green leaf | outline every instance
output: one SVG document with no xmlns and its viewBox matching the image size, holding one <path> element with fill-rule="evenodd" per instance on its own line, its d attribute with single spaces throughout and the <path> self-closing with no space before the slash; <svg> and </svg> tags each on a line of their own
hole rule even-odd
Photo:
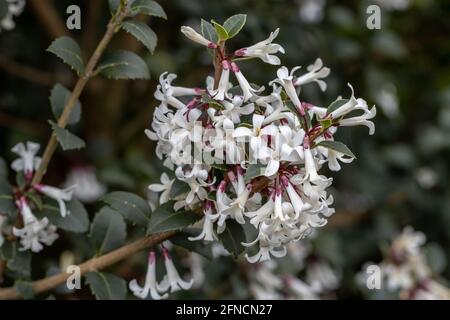
<svg viewBox="0 0 450 320">
<path fill-rule="evenodd" d="M 8 269 L 13 273 L 15 277 L 20 278 L 29 278 L 31 274 L 31 251 L 27 250 L 28 251 L 21 251 L 18 247 L 18 243 L 12 243 L 12 254 L 10 259 L 8 260 L 7 265 Z"/>
<path fill-rule="evenodd" d="M 217 43 L 218 41 L 218 36 L 216 31 L 213 25 L 207 21 L 203 19 L 201 21 L 201 32 L 204 37 L 208 40 L 214 43 Z"/>
<path fill-rule="evenodd" d="M 329 114 L 336 110 L 343 105 L 349 101 L 348 99 L 338 99 L 330 104 L 327 109 L 327 114 Z"/>
<path fill-rule="evenodd" d="M 53 121 L 49 121 L 56 136 L 63 150 L 65 151 L 67 150 L 80 149 L 85 147 L 85 142 L 80 138 L 73 134 L 67 130 L 60 127 L 54 122 Z"/>
<path fill-rule="evenodd" d="M 182 229 L 193 224 L 201 218 L 201 216 L 189 211 L 182 211 L 174 212 L 173 207 L 173 202 L 169 202 L 164 204 L 159 207 L 152 213 L 151 218 L 148 224 L 147 235 L 159 233 L 169 231 Z"/>
<path fill-rule="evenodd" d="M 264 165 L 258 163 L 256 164 L 251 164 L 246 171 L 244 178 L 245 181 L 248 181 L 257 177 L 264 175 L 265 167 Z"/>
<path fill-rule="evenodd" d="M 56 84 L 51 91 L 50 100 L 52 111 L 56 119 L 59 119 L 62 114 L 65 107 L 72 93 L 70 91 L 60 84 Z M 68 124 L 75 124 L 79 122 L 81 118 L 81 103 L 77 100 L 76 104 L 69 117 Z"/>
<path fill-rule="evenodd" d="M 225 229 L 222 233 L 218 234 L 218 238 L 222 243 L 225 249 L 232 254 L 235 258 L 241 254 L 245 249 L 241 243 L 246 242 L 245 232 L 244 231 L 243 226 L 234 220 L 227 220 Z"/>
<path fill-rule="evenodd" d="M 44 204 L 43 210 L 34 214 L 39 218 L 47 217 L 51 223 L 64 230 L 73 232 L 78 233 L 82 233 L 86 232 L 89 228 L 89 223 L 90 223 L 87 211 L 86 210 L 81 202 L 75 199 L 67 203 L 67 210 L 71 213 L 62 218 L 59 208 L 55 202 L 48 204 Z"/>
<path fill-rule="evenodd" d="M 97 71 L 104 76 L 110 79 L 149 79 L 150 77 L 149 71 L 147 65 L 141 57 L 132 52 L 121 50 L 104 55 L 104 59 L 99 65 Z"/>
<path fill-rule="evenodd" d="M 138 225 L 142 226 L 146 226 L 150 218 L 150 214 L 151 210 L 146 200 L 145 200 L 133 193 L 117 191 L 118 192 L 113 192 L 106 195 L 101 199 L 119 213 L 125 218 Z"/>
<path fill-rule="evenodd" d="M 27 180 L 23 171 L 19 171 L 21 172 L 17 172 L 16 177 L 16 184 L 19 189 L 23 191 L 26 186 L 28 181 Z"/>
<path fill-rule="evenodd" d="M 187 239 L 190 237 L 194 237 L 198 235 L 201 230 L 191 229 L 193 228 L 187 228 L 181 232 L 171 237 L 170 240 L 173 244 L 181 247 L 191 252 L 197 253 L 203 256 L 208 259 L 213 260 L 212 250 L 211 252 L 211 246 L 202 241 L 191 241 Z"/>
<path fill-rule="evenodd" d="M 175 199 L 176 197 L 186 193 L 190 191 L 190 188 L 188 184 L 184 182 L 177 179 L 175 179 L 170 192 L 170 197 L 171 199 Z"/>
<path fill-rule="evenodd" d="M 91 291 L 95 296 L 97 300 L 121 300 L 125 299 L 126 295 L 126 283 L 123 279 L 116 276 L 112 274 L 103 272 L 90 272 L 85 275 L 86 279 L 86 283 L 90 286 Z"/>
<path fill-rule="evenodd" d="M 0 176 L 0 213 L 5 213 L 11 216 L 14 212 L 16 209 L 16 205 L 15 207 L 12 189 L 8 181 Z"/>
<path fill-rule="evenodd" d="M 69 37 L 66 36 L 55 39 L 52 43 L 46 50 L 54 54 L 61 59 L 80 75 L 83 75 L 84 71 L 84 64 L 82 56 L 81 50 L 78 44 L 72 39 Z"/>
<path fill-rule="evenodd" d="M 207 94 L 203 94 L 202 97 L 202 102 L 207 104 L 211 107 L 215 107 L 220 110 L 223 110 L 224 108 L 224 106 L 217 101 L 212 98 Z"/>
<path fill-rule="evenodd" d="M 223 25 L 228 34 L 229 38 L 232 38 L 238 34 L 241 30 L 245 24 L 246 22 L 247 15 L 243 14 L 237 14 L 232 16 L 225 21 Z"/>
<path fill-rule="evenodd" d="M 141 21 L 133 20 L 129 20 L 122 23 L 122 28 L 126 31 L 132 35 L 139 41 L 153 54 L 157 43 L 157 36 L 155 33 L 148 25 Z"/>
<path fill-rule="evenodd" d="M 27 199 L 31 200 L 31 202 L 40 212 L 43 208 L 43 202 L 41 198 L 37 193 L 33 192 L 25 192 L 24 195 L 25 195 Z"/>
<path fill-rule="evenodd" d="M 132 14 L 136 14 L 141 13 L 147 15 L 159 17 L 167 20 L 167 16 L 164 10 L 157 2 L 150 0 L 137 0 L 132 3 L 130 8 L 132 13 Z"/>
<path fill-rule="evenodd" d="M 8 175 L 8 166 L 4 159 L 0 157 L 0 179 L 7 179 Z"/>
<path fill-rule="evenodd" d="M 122 216 L 114 210 L 108 207 L 103 207 L 96 215 L 91 226 L 90 235 L 93 244 L 97 251 L 97 254 L 100 255 L 113 250 L 121 246 L 125 242 L 126 236 L 126 224 Z"/>
<path fill-rule="evenodd" d="M 326 148 L 331 149 L 348 156 L 351 157 L 356 158 L 356 157 L 346 145 L 341 142 L 335 141 L 331 141 L 327 140 L 325 141 L 321 141 L 321 142 L 317 144 L 317 146 L 321 146 Z"/>
<path fill-rule="evenodd" d="M 222 41 L 227 40 L 229 37 L 227 30 L 221 25 L 213 20 L 211 20 L 211 24 L 212 23 L 217 34 L 219 38 L 219 42 Z"/>
<path fill-rule="evenodd" d="M 32 285 L 32 283 L 27 281 L 25 281 L 19 280 L 15 282 L 14 286 L 20 297 L 25 298 L 23 299 L 29 300 L 34 298 L 34 293 Z"/>
</svg>

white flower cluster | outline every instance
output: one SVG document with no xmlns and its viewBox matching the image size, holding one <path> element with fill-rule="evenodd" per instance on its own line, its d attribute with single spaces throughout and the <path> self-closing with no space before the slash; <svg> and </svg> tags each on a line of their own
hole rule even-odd
<svg viewBox="0 0 450 320">
<path fill-rule="evenodd" d="M 26 181 L 26 185 L 23 190 L 16 189 L 14 195 L 16 205 L 20 213 L 23 224 L 22 228 L 12 227 L 12 233 L 19 238 L 22 246 L 21 250 L 30 250 L 34 252 L 40 252 L 44 247 L 43 245 L 51 246 L 58 237 L 56 233 L 57 227 L 51 224 L 47 217 L 39 219 L 33 213 L 28 196 L 29 192 L 37 192 L 54 200 L 58 203 L 60 213 L 63 218 L 70 214 L 66 206 L 66 202 L 71 200 L 73 191 L 76 186 L 72 186 L 64 190 L 49 186 L 38 184 L 31 186 L 30 183 L 33 177 L 35 171 L 39 166 L 41 159 L 36 155 L 40 148 L 39 144 L 31 142 L 25 144 L 19 143 L 11 149 L 15 153 L 20 157 L 11 163 L 12 169 L 19 173 L 23 173 Z M 0 225 L 6 224 L 7 220 L 5 217 L 1 219 Z M 0 241 L 1 245 L 3 241 Z"/>
<path fill-rule="evenodd" d="M 155 95 L 161 104 L 155 108 L 151 130 L 146 130 L 147 137 L 157 142 L 156 154 L 173 173 L 172 178 L 164 173 L 161 177 L 161 184 L 150 185 L 150 190 L 161 193 L 160 204 L 175 199 L 174 210 L 203 208 L 204 218 L 202 232 L 192 240 L 214 241 L 225 229 L 229 220 L 234 220 L 241 224 L 250 224 L 258 231 L 255 240 L 242 245 L 249 247 L 256 245 L 259 249 L 257 254 L 246 258 L 251 262 L 269 260 L 271 256 L 280 257 L 286 255 L 286 245 L 309 235 L 312 229 L 324 226 L 334 210 L 331 206 L 333 199 L 326 191 L 333 179 L 320 174 L 319 170 L 326 164 L 332 171 L 341 169 L 339 162 L 350 163 L 355 156 L 342 144 L 333 139 L 338 127 L 364 125 L 374 134 L 374 124 L 370 121 L 376 114 L 375 107 L 369 109 L 365 100 L 355 98 L 351 85 L 352 96 L 348 99 L 339 98 L 327 108 L 302 102 L 299 96 L 302 86 L 316 82 L 322 91 L 326 90 L 324 79 L 330 72 L 319 58 L 307 68 L 307 72 L 299 76 L 293 75 L 300 67 L 294 68 L 291 72 L 284 66 L 278 69 L 277 78 L 270 83 L 273 92 L 265 96 L 263 87 L 251 85 L 236 64 L 241 58 L 258 58 L 270 64 L 280 64 L 280 59 L 273 54 L 285 51 L 279 44 L 273 43 L 278 33 L 278 29 L 266 40 L 228 55 L 223 47 L 213 44 L 189 27 L 183 27 L 182 32 L 192 40 L 214 50 L 220 58 L 220 76 L 215 81 L 209 76 L 205 88 L 189 88 L 172 85 L 177 75 L 163 73 Z M 174 195 L 174 189 L 183 190 L 179 185 L 185 183 L 188 191 Z M 238 84 L 235 88 L 229 79 L 232 73 Z"/>
<path fill-rule="evenodd" d="M 434 300 L 450 299 L 450 290 L 436 280 L 428 264 L 423 249 L 426 239 L 424 234 L 413 230 L 413 228 L 408 226 L 403 231 L 391 244 L 384 260 L 379 265 L 386 287 L 388 291 L 399 291 L 400 298 L 405 299 L 414 299 L 423 300 L 427 299 Z"/>
<path fill-rule="evenodd" d="M 0 32 L 2 29 L 7 30 L 11 30 L 15 28 L 15 23 L 13 19 L 16 16 L 18 16 L 23 12 L 26 2 L 25 0 L 4 0 L 5 2 L 5 9 L 6 9 L 3 17 L 0 17 Z"/>
</svg>

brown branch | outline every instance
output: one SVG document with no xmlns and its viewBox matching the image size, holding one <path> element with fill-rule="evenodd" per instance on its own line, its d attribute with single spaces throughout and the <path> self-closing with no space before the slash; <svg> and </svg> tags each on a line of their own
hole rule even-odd
<svg viewBox="0 0 450 320">
<path fill-rule="evenodd" d="M 31 6 L 40 21 L 46 29 L 51 39 L 69 35 L 65 24 L 61 17 L 56 10 L 51 1 L 47 0 L 28 0 L 28 2 Z"/>
<path fill-rule="evenodd" d="M 115 15 L 111 19 L 107 26 L 107 30 L 90 59 L 86 67 L 84 75 L 79 78 L 71 95 L 69 98 L 62 114 L 58 121 L 58 127 L 65 128 L 68 122 L 70 115 L 76 104 L 84 88 L 90 79 L 94 74 L 94 70 L 99 60 L 114 34 L 118 31 L 118 27 L 126 16 L 126 7 L 120 7 Z M 56 149 L 58 142 L 55 134 L 52 134 L 43 155 L 41 163 L 32 180 L 32 184 L 37 184 L 41 182 L 49 163 Z"/>
<path fill-rule="evenodd" d="M 0 54 L 0 69 L 2 69 L 6 72 L 16 77 L 45 86 L 53 86 L 57 82 L 61 82 L 66 85 L 68 85 L 72 83 L 71 79 L 61 75 L 55 75 L 29 66 L 23 65 L 12 60 Z"/>
<path fill-rule="evenodd" d="M 170 231 L 142 238 L 136 241 L 104 255 L 91 259 L 79 265 L 81 275 L 91 272 L 100 270 L 116 263 L 127 257 L 144 249 L 158 244 L 176 234 L 176 231 Z M 66 282 L 71 274 L 62 271 L 61 273 L 33 282 L 32 286 L 34 294 L 39 294 L 50 290 Z M 10 287 L 8 288 L 0 289 L 0 300 L 15 299 L 20 297 L 18 293 L 14 287 Z"/>
</svg>

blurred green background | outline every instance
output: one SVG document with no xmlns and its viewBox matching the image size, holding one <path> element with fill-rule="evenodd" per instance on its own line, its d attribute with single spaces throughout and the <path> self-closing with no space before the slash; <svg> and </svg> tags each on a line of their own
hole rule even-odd
<svg viewBox="0 0 450 320">
<path fill-rule="evenodd" d="M 146 138 L 143 132 L 151 123 L 153 108 L 158 104 L 153 95 L 160 74 L 165 71 L 178 73 L 177 85 L 197 87 L 204 85 L 205 76 L 212 73 L 211 59 L 204 49 L 187 41 L 179 31 L 181 25 L 190 25 L 198 30 L 201 18 L 223 21 L 237 12 L 249 15 L 244 30 L 230 43 L 231 49 L 237 49 L 265 39 L 271 31 L 279 27 L 280 34 L 277 40 L 286 50 L 281 62 L 289 68 L 299 65 L 306 67 L 319 57 L 331 68 L 327 91 L 323 94 L 315 85 L 307 86 L 302 93 L 304 101 L 326 106 L 339 95 L 349 96 L 348 82 L 354 86 L 356 95 L 377 106 L 376 133 L 369 138 L 366 127 L 340 129 L 340 137 L 359 158 L 333 175 L 335 182 L 331 191 L 335 198 L 336 213 L 313 241 L 316 254 L 329 261 L 343 273 L 342 283 L 336 294 L 340 298 L 364 298 L 355 281 L 355 275 L 366 261 L 381 261 L 380 247 L 407 224 L 427 234 L 428 250 L 433 270 L 450 280 L 450 269 L 446 262 L 450 257 L 450 21 L 450 2 L 445 0 L 301 1 L 261 0 L 255 1 L 171 0 L 160 2 L 167 13 L 169 20 L 149 19 L 149 23 L 158 36 L 158 47 L 152 56 L 129 35 L 121 33 L 111 45 L 138 52 L 146 58 L 152 74 L 151 81 L 110 81 L 99 79 L 89 85 L 82 97 L 83 120 L 74 131 L 87 141 L 88 148 L 79 152 L 58 152 L 50 166 L 46 181 L 55 185 L 62 184 L 70 167 L 87 164 L 96 166 L 101 181 L 111 190 L 127 189 L 145 195 L 148 184 L 158 180 L 162 167 L 154 152 L 154 143 Z M 102 34 L 109 17 L 107 1 L 95 0 L 30 1 L 24 13 L 16 19 L 17 27 L 12 31 L 0 31 L 0 156 L 12 160 L 10 148 L 19 141 L 30 140 L 45 144 L 51 131 L 46 121 L 51 118 L 48 96 L 53 83 L 60 82 L 71 88 L 75 79 L 66 67 L 45 50 L 56 36 L 68 33 L 78 39 L 87 58 Z M 186 293 L 190 298 L 246 298 L 230 269 L 237 268 L 233 261 L 221 265 L 204 288 Z M 64 27 L 67 5 L 78 4 L 82 9 L 82 30 L 73 32 L 51 24 L 51 19 L 38 11 L 35 3 L 50 3 Z M 275 77 L 276 66 L 265 65 L 256 60 L 240 64 L 243 72 L 253 83 L 266 84 Z M 381 30 L 366 29 L 366 7 L 377 3 L 381 8 Z M 58 256 L 65 245 L 60 242 L 49 249 L 44 259 Z M 134 273 L 124 262 L 119 271 L 126 276 Z M 229 285 L 218 293 L 212 289 L 225 283 Z"/>
</svg>

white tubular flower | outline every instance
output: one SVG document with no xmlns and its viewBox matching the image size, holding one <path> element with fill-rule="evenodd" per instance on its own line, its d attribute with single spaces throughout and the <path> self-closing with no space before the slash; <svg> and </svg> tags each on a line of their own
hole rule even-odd
<svg viewBox="0 0 450 320">
<path fill-rule="evenodd" d="M 216 44 L 208 40 L 201 35 L 192 28 L 187 26 L 182 26 L 181 28 L 181 32 L 188 38 L 192 41 L 207 47 L 211 49 L 213 49 L 218 48 Z"/>
<path fill-rule="evenodd" d="M 239 194 L 237 198 L 230 203 L 227 209 L 223 210 L 222 215 L 228 216 L 233 219 L 237 221 L 240 224 L 245 224 L 244 216 L 245 206 L 248 200 L 249 195 L 252 189 L 251 185 L 248 185 L 241 194 Z"/>
<path fill-rule="evenodd" d="M 0 32 L 2 29 L 7 30 L 11 30 L 15 28 L 14 16 L 18 16 L 23 12 L 26 2 L 25 0 L 6 0 L 5 3 L 6 9 L 6 13 L 4 17 L 0 21 Z"/>
<path fill-rule="evenodd" d="M 33 187 L 41 193 L 53 199 L 58 202 L 59 207 L 61 216 L 64 217 L 71 212 L 67 210 L 65 202 L 67 201 L 71 201 L 74 190 L 78 187 L 75 185 L 70 187 L 63 190 L 58 188 L 38 184 Z"/>
<path fill-rule="evenodd" d="M 263 61 L 270 64 L 275 65 L 280 65 L 280 59 L 274 55 L 278 52 L 284 53 L 285 51 L 281 45 L 272 43 L 277 36 L 279 32 L 279 27 L 275 31 L 270 34 L 269 38 L 256 44 L 252 46 L 240 49 L 235 51 L 235 55 L 239 57 L 246 57 L 259 58 Z"/>
<path fill-rule="evenodd" d="M 313 156 L 308 142 L 307 144 L 306 142 L 304 146 L 305 168 L 306 173 L 304 178 L 316 184 L 320 184 L 327 183 L 331 180 L 331 178 L 327 178 L 318 174 L 317 171 L 316 165 L 316 161 Z"/>
<path fill-rule="evenodd" d="M 350 99 L 348 99 L 348 101 L 338 108 L 330 113 L 329 115 L 332 119 L 336 119 L 344 116 L 354 110 L 361 110 L 365 112 L 363 113 L 368 113 L 372 112 L 368 109 L 367 103 L 364 99 L 360 98 L 356 99 L 354 95 L 354 91 L 353 87 L 349 84 L 348 85 L 352 92 Z"/>
<path fill-rule="evenodd" d="M 294 105 L 295 108 L 297 108 L 302 116 L 305 115 L 305 111 L 302 105 L 295 89 L 293 81 L 294 78 L 293 73 L 301 67 L 294 67 L 289 74 L 287 67 L 283 66 L 277 70 L 277 79 L 271 82 L 277 82 L 281 84 L 286 92 L 287 95 Z"/>
<path fill-rule="evenodd" d="M 278 246 L 275 244 L 271 244 L 266 235 L 265 236 L 261 231 L 253 242 L 247 243 L 240 243 L 246 247 L 250 247 L 254 245 L 259 242 L 259 249 L 258 253 L 253 256 L 249 256 L 248 254 L 245 254 L 247 261 L 251 263 L 261 262 L 271 260 L 271 255 L 278 258 L 284 257 L 287 252 L 287 248 Z"/>
<path fill-rule="evenodd" d="M 337 289 L 339 284 L 340 276 L 337 271 L 332 268 L 329 264 L 324 261 L 311 262 L 308 266 L 306 272 L 306 281 L 310 284 L 314 291 L 319 293 Z"/>
<path fill-rule="evenodd" d="M 220 100 L 220 101 L 225 99 L 225 97 L 228 97 L 229 82 L 229 78 L 231 65 L 229 61 L 225 60 L 224 60 L 220 63 L 222 63 L 222 71 L 218 86 L 216 90 L 209 91 L 215 100 Z"/>
<path fill-rule="evenodd" d="M 40 148 L 39 143 L 27 142 L 25 147 L 24 143 L 19 143 L 10 150 L 21 157 L 13 161 L 11 166 L 14 171 L 19 172 L 23 171 L 26 177 L 29 181 L 33 176 L 34 170 L 38 168 L 41 161 L 41 157 L 35 157 Z"/>
<path fill-rule="evenodd" d="M 308 204 L 304 204 L 304 202 L 291 183 L 290 183 L 288 178 L 282 175 L 281 180 L 282 184 L 289 196 L 292 205 L 296 215 L 298 217 L 303 210 L 308 210 L 312 207 Z"/>
<path fill-rule="evenodd" d="M 214 222 L 218 219 L 219 215 L 220 214 L 213 214 L 212 211 L 212 203 L 211 201 L 207 201 L 205 207 L 203 211 L 204 215 L 203 227 L 202 231 L 198 236 L 192 237 L 188 237 L 188 240 L 193 241 L 203 240 L 206 241 L 213 241 L 217 240 L 217 238 L 215 234 L 213 229 L 214 227 Z"/>
<path fill-rule="evenodd" d="M 373 122 L 368 120 L 374 118 L 376 115 L 376 107 L 372 107 L 372 109 L 368 112 L 370 113 L 364 113 L 364 114 L 360 116 L 343 119 L 339 121 L 339 126 L 354 126 L 363 125 L 368 127 L 369 129 L 369 134 L 372 135 L 375 133 L 375 126 Z"/>
<path fill-rule="evenodd" d="M 258 210 L 251 212 L 245 212 L 244 215 L 250 218 L 250 222 L 255 228 L 259 228 L 260 224 L 265 221 L 265 220 L 270 218 L 271 215 L 274 211 L 274 204 L 273 195 L 270 195 L 269 198 L 265 204 L 261 206 Z"/>
<path fill-rule="evenodd" d="M 74 191 L 73 196 L 77 199 L 85 203 L 93 203 L 105 194 L 108 188 L 103 183 L 98 180 L 94 167 L 84 166 L 73 168 L 69 173 L 64 183 L 64 187 L 68 187 L 70 186 L 77 185 L 77 187 Z"/>
<path fill-rule="evenodd" d="M 308 73 L 295 79 L 294 82 L 294 86 L 301 86 L 312 82 L 316 82 L 319 86 L 322 91 L 326 91 L 327 86 L 326 82 L 320 79 L 326 78 L 330 73 L 330 69 L 326 67 L 323 67 L 323 63 L 321 59 L 317 58 L 314 64 L 308 66 L 307 69 Z"/>
<path fill-rule="evenodd" d="M 244 98 L 241 96 L 236 96 L 238 95 L 234 96 L 232 102 L 226 101 L 227 100 L 222 101 L 222 103 L 225 108 L 226 109 L 222 111 L 224 117 L 229 118 L 232 122 L 236 124 L 240 122 L 241 115 L 248 115 L 253 113 L 254 111 L 254 104 L 252 103 L 247 104 L 243 106 Z"/>
<path fill-rule="evenodd" d="M 173 183 L 174 183 L 175 179 L 170 179 L 166 173 L 162 173 L 161 178 L 160 176 L 161 184 L 153 184 L 149 185 L 148 189 L 154 192 L 162 192 L 159 199 L 159 204 L 163 204 L 169 201 L 170 199 L 170 195 Z"/>
<path fill-rule="evenodd" d="M 236 63 L 232 62 L 231 65 L 231 69 L 235 75 L 237 79 L 243 93 L 244 101 L 245 102 L 251 98 L 253 95 L 254 97 L 254 92 L 257 92 L 258 90 L 253 89 L 250 85 L 248 81 L 242 73 Z"/>
<path fill-rule="evenodd" d="M 50 246 L 58 237 L 55 226 L 50 224 L 46 217 L 39 221 L 33 214 L 24 196 L 15 203 L 19 209 L 23 219 L 24 227 L 20 229 L 13 227 L 13 234 L 20 238 L 21 246 L 20 251 L 30 250 L 33 252 L 40 252 L 44 248 L 43 244 Z"/>
<path fill-rule="evenodd" d="M 150 293 L 151 298 L 155 300 L 165 299 L 168 298 L 168 294 L 166 293 L 162 295 L 159 293 L 161 292 L 158 288 L 159 286 L 156 280 L 156 255 L 154 251 L 150 251 L 148 261 L 147 273 L 146 274 L 145 283 L 143 287 L 139 286 L 136 279 L 131 280 L 129 284 L 130 289 L 136 297 L 138 297 L 142 299 L 146 299 Z"/>
<path fill-rule="evenodd" d="M 189 281 L 185 281 L 182 279 L 177 271 L 168 251 L 167 248 L 164 247 L 162 248 L 165 261 L 165 265 L 167 274 L 164 278 L 160 285 L 161 288 L 164 292 L 170 288 L 170 292 L 173 293 L 177 291 L 184 290 L 188 290 L 192 287 L 193 283 L 193 278 Z"/>
<path fill-rule="evenodd" d="M 297 299 L 310 300 L 315 300 L 319 299 L 318 295 L 317 294 L 313 288 L 299 279 L 294 277 L 290 275 L 289 275 L 285 277 L 285 282 L 290 290 L 295 294 Z"/>
<path fill-rule="evenodd" d="M 161 101 L 160 110 L 164 113 L 169 112 L 168 105 L 178 109 L 185 107 L 185 104 L 175 97 L 186 96 L 195 96 L 203 94 L 205 91 L 204 89 L 196 88 L 177 87 L 170 84 L 177 78 L 177 75 L 172 73 L 165 72 L 161 74 L 159 79 L 160 83 L 157 87 L 157 89 L 154 94 L 154 96 L 157 100 Z"/>
</svg>

